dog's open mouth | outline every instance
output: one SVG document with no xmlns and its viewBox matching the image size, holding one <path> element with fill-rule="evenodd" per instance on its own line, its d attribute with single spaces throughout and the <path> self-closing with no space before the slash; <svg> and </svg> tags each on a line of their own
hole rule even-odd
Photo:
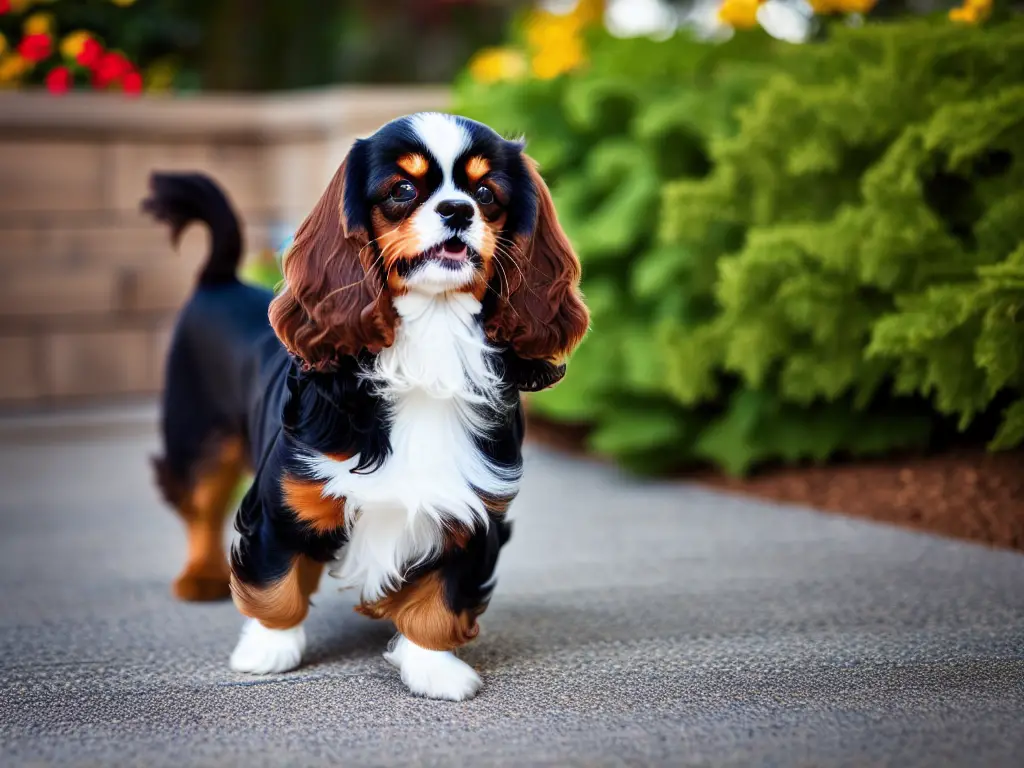
<svg viewBox="0 0 1024 768">
<path fill-rule="evenodd" d="M 468 264 L 475 266 L 479 265 L 480 258 L 477 252 L 457 237 L 452 237 L 411 259 L 402 259 L 398 264 L 398 274 L 405 278 L 419 267 L 428 264 L 433 264 L 453 271 L 462 270 Z"/>
<path fill-rule="evenodd" d="M 470 260 L 473 251 L 458 237 L 452 237 L 422 254 L 422 258 L 443 263 L 450 262 L 455 266 Z"/>
<path fill-rule="evenodd" d="M 478 258 L 476 251 L 470 247 L 458 237 L 452 237 L 421 254 L 420 261 L 425 262 L 429 261 L 451 269 L 461 269 L 467 262 L 475 264 Z"/>
</svg>

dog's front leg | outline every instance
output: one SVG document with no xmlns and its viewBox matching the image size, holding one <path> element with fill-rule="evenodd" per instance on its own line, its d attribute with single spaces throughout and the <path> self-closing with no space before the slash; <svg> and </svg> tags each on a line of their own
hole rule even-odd
<svg viewBox="0 0 1024 768">
<path fill-rule="evenodd" d="M 494 584 L 493 576 L 499 549 L 509 539 L 510 527 L 499 515 L 493 515 L 488 528 L 464 535 L 451 535 L 444 552 L 438 561 L 414 577 L 399 590 L 374 603 L 360 606 L 361 612 L 372 617 L 390 619 L 399 631 L 385 654 L 385 659 L 400 671 L 402 681 L 413 693 L 430 698 L 460 701 L 474 697 L 483 685 L 481 679 L 474 669 L 455 655 L 455 651 L 475 638 L 479 634 L 478 616 L 484 612 Z"/>
<path fill-rule="evenodd" d="M 231 587 L 235 604 L 248 619 L 230 659 L 230 667 L 236 671 L 254 674 L 270 674 L 288 671 L 299 667 L 305 650 L 306 640 L 302 623 L 308 613 L 309 599 L 316 588 L 324 565 L 299 554 L 284 575 L 266 585 L 256 585 L 242 581 L 236 572 L 232 572 Z"/>
<path fill-rule="evenodd" d="M 376 602 L 359 606 L 359 611 L 371 617 L 391 619 L 400 633 L 390 643 L 384 658 L 400 671 L 402 681 L 413 693 L 430 698 L 459 701 L 473 697 L 482 685 L 480 677 L 470 666 L 456 656 L 453 651 L 473 639 L 479 631 L 475 612 L 469 610 L 455 611 L 446 599 L 443 571 L 437 569 L 418 576 L 400 589 Z"/>
<path fill-rule="evenodd" d="M 310 596 L 317 588 L 324 565 L 289 546 L 282 534 L 282 515 L 287 514 L 272 497 L 270 510 L 265 505 L 266 495 L 262 496 L 259 477 L 243 501 L 239 511 L 236 526 L 241 536 L 232 553 L 230 588 L 236 607 L 248 619 L 230 659 L 230 667 L 236 671 L 257 674 L 281 673 L 300 666 L 306 643 L 303 622 L 308 612 Z"/>
<path fill-rule="evenodd" d="M 401 632 L 392 640 L 384 657 L 390 664 L 398 669 L 402 680 L 412 693 L 429 698 L 460 701 L 474 697 L 482 686 L 481 678 L 471 666 L 460 659 L 451 650 L 435 650 L 419 645 Z"/>
</svg>

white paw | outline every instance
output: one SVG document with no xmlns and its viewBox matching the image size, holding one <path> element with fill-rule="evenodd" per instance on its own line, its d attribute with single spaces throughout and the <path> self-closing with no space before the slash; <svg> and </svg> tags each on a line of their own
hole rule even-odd
<svg viewBox="0 0 1024 768">
<path fill-rule="evenodd" d="M 384 656 L 387 661 L 400 670 L 402 680 L 412 693 L 435 699 L 460 701 L 474 697 L 483 684 L 474 669 L 450 652 L 424 649 L 399 634 L 392 642 Z"/>
<path fill-rule="evenodd" d="M 288 629 L 280 630 L 266 628 L 255 619 L 248 619 L 243 627 L 239 641 L 230 658 L 230 666 L 233 671 L 255 674 L 269 674 L 285 672 L 296 668 L 300 665 L 306 642 L 304 630 L 301 624 Z"/>
</svg>

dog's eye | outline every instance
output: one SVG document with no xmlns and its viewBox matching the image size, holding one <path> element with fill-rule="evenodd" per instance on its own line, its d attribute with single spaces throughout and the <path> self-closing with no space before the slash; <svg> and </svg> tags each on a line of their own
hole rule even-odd
<svg viewBox="0 0 1024 768">
<path fill-rule="evenodd" d="M 411 182 L 403 180 L 395 184 L 390 191 L 390 196 L 394 201 L 404 203 L 414 200 L 417 194 L 417 190 Z"/>
<path fill-rule="evenodd" d="M 484 185 L 481 185 L 477 190 L 475 194 L 476 200 L 482 205 L 489 205 L 495 202 L 495 198 L 491 189 Z"/>
</svg>

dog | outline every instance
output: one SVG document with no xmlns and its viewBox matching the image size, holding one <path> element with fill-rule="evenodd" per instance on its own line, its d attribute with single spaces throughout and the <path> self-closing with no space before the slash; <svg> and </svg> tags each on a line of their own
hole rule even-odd
<svg viewBox="0 0 1024 768">
<path fill-rule="evenodd" d="M 247 620 L 229 662 L 234 671 L 256 674 L 280 673 L 299 667 L 305 647 L 304 620 L 326 564 L 344 587 L 358 589 L 357 612 L 393 622 L 398 632 L 384 655 L 412 693 L 437 699 L 462 700 L 477 694 L 481 678 L 453 652 L 474 638 L 492 592 L 498 554 L 512 531 L 506 514 L 521 481 L 524 420 L 520 392 L 545 389 L 562 379 L 566 359 L 588 331 L 589 316 L 579 289 L 581 266 L 557 219 L 548 189 L 521 141 L 507 140 L 480 123 L 447 114 L 419 113 L 392 121 L 354 144 L 283 257 L 283 286 L 277 294 L 240 282 L 236 275 L 243 249 L 239 220 L 221 189 L 201 174 L 154 173 L 143 209 L 170 226 L 173 242 L 191 221 L 204 221 L 211 233 L 211 252 L 172 335 L 162 406 L 163 455 L 154 460 L 159 488 L 187 525 L 188 561 L 173 590 L 183 600 L 231 598 Z M 249 470 L 255 476 L 236 513 L 237 541 L 225 557 L 223 524 L 241 478 Z"/>
</svg>

